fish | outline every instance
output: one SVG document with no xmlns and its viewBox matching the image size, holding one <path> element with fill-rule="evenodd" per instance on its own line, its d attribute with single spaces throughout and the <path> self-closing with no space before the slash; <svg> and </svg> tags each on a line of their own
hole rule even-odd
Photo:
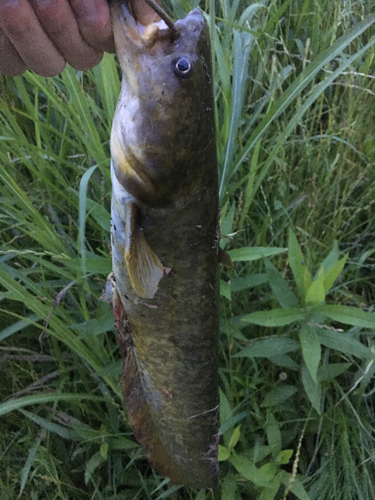
<svg viewBox="0 0 375 500">
<path fill-rule="evenodd" d="M 218 181 L 212 68 L 209 30 L 202 12 L 195 8 L 184 18 L 173 22 L 160 7 L 158 14 L 164 18 L 141 27 L 134 17 L 130 0 L 112 0 L 111 11 L 116 50 L 122 72 L 122 84 L 111 132 L 111 174 L 112 186 L 111 229 L 112 273 L 109 281 L 116 328 L 124 357 L 121 382 L 125 408 L 135 435 L 155 470 L 176 484 L 204 488 L 216 488 L 218 483 L 218 314 L 219 298 L 218 265 L 219 220 Z"/>
</svg>

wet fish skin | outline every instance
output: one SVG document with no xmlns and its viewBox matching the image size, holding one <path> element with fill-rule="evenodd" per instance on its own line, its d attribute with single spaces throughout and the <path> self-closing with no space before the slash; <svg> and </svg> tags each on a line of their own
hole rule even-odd
<svg viewBox="0 0 375 500">
<path fill-rule="evenodd" d="M 218 421 L 217 374 L 218 298 L 218 186 L 211 64 L 208 29 L 200 11 L 194 10 L 185 18 L 176 22 L 173 30 L 148 26 L 142 38 L 126 4 L 113 2 L 111 6 L 117 51 L 123 72 L 122 88 L 113 124 L 111 139 L 112 162 L 111 171 L 113 187 L 112 212 L 113 303 L 116 325 L 124 352 L 122 383 L 125 405 L 136 436 L 156 470 L 176 483 L 199 487 L 216 487 L 218 479 Z M 182 59 L 189 61 L 193 69 L 188 77 L 180 74 L 175 65 Z"/>
</svg>

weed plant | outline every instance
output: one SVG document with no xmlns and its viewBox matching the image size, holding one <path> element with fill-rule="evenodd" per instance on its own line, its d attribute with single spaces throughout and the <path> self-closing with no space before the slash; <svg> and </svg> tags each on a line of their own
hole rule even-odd
<svg viewBox="0 0 375 500">
<path fill-rule="evenodd" d="M 21 77 L 0 79 L 0 294 L 0 420 L 0 498 L 33 500 L 240 499 L 362 500 L 375 498 L 374 314 L 375 286 L 375 173 L 375 46 L 373 5 L 368 1 L 294 0 L 264 0 L 253 4 L 239 0 L 201 3 L 210 25 L 214 66 L 222 225 L 221 247 L 230 253 L 235 268 L 221 270 L 220 384 L 220 492 L 198 491 L 173 485 L 153 472 L 133 436 L 124 412 L 119 382 L 122 362 L 109 305 L 97 300 L 110 269 L 110 221 L 109 134 L 119 89 L 118 67 L 113 56 L 108 54 L 97 68 L 84 74 L 68 67 L 59 77 L 44 79 L 28 72 Z M 174 18 L 181 17 L 198 2 L 175 0 L 168 6 Z"/>
</svg>

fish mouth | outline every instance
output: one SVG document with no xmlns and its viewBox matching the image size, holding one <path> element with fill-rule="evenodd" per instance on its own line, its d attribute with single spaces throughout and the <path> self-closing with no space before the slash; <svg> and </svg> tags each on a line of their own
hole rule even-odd
<svg viewBox="0 0 375 500">
<path fill-rule="evenodd" d="M 144 0 L 150 7 L 147 18 L 148 22 L 145 26 L 137 21 L 136 14 L 130 0 L 112 0 L 111 7 L 112 21 L 117 53 L 120 57 L 120 62 L 126 55 L 124 48 L 141 52 L 146 50 L 152 55 L 152 48 L 164 42 L 170 43 L 174 41 L 178 36 L 174 28 L 174 23 L 160 6 L 153 0 Z"/>
</svg>

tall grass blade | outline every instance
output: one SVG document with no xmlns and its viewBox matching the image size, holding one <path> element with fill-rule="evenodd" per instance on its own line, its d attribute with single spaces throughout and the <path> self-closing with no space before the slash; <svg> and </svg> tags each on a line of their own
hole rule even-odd
<svg viewBox="0 0 375 500">
<path fill-rule="evenodd" d="M 375 15 L 372 15 L 357 25 L 348 33 L 339 38 L 334 45 L 326 49 L 323 53 L 316 57 L 312 63 L 303 71 L 274 104 L 253 133 L 242 150 L 240 155 L 236 160 L 235 164 L 229 174 L 232 175 L 238 170 L 243 161 L 245 161 L 250 151 L 265 133 L 272 122 L 285 111 L 290 104 L 297 98 L 318 73 L 321 70 L 331 61 L 341 53 L 350 43 L 358 37 L 375 22 Z M 321 93 L 334 79 L 367 50 L 373 45 L 374 41 L 370 41 L 365 47 L 358 51 L 355 55 L 350 57 L 350 62 L 346 61 L 339 69 L 335 71 L 335 76 L 328 77 L 329 83 L 325 79 L 320 85 L 319 92 L 315 91 L 313 95 L 305 104 L 308 103 L 307 109 L 314 102 Z M 278 141 L 283 143 L 289 133 L 284 133 L 282 139 Z M 292 129 L 299 120 L 294 119 Z M 305 111 L 299 110 L 299 115 L 302 116 Z M 267 166 L 263 171 L 268 171 Z M 258 181 L 257 185 L 261 184 Z"/>
<path fill-rule="evenodd" d="M 237 30 L 234 30 L 234 54 L 232 84 L 232 98 L 231 96 L 232 109 L 230 122 L 229 135 L 225 149 L 225 153 L 224 157 L 219 189 L 219 199 L 223 200 L 224 191 L 230 167 L 232 163 L 234 154 L 234 146 L 240 119 L 243 103 L 246 80 L 248 76 L 248 61 L 253 37 L 251 34 L 244 32 L 240 34 Z"/>
<path fill-rule="evenodd" d="M 58 394 L 54 393 L 45 393 L 27 396 L 8 401 L 0 404 L 0 416 L 2 416 L 17 409 L 23 408 L 23 407 L 35 404 L 49 404 L 53 402 L 71 402 L 79 405 L 81 401 L 89 400 L 89 401 L 101 403 L 107 400 L 104 397 L 87 394 L 71 393 L 73 394 L 65 393 Z"/>
<path fill-rule="evenodd" d="M 82 177 L 80 184 L 79 195 L 79 231 L 78 240 L 79 238 L 78 246 L 80 250 L 81 267 L 81 271 L 83 276 L 87 274 L 86 259 L 85 229 L 86 221 L 86 208 L 87 190 L 87 186 L 91 176 L 96 169 L 98 165 L 95 165 L 88 170 Z"/>
</svg>

